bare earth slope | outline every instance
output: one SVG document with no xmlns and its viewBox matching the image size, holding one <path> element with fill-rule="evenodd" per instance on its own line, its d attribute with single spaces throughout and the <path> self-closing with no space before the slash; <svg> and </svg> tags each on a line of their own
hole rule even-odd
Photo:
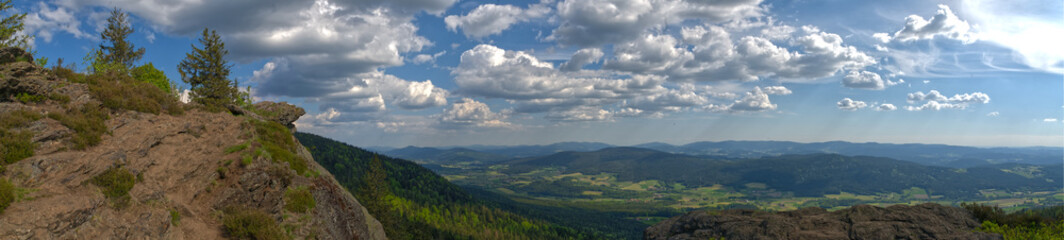
<svg viewBox="0 0 1064 240">
<path fill-rule="evenodd" d="M 261 210 L 286 230 L 288 236 L 299 239 L 313 237 L 321 239 L 385 239 L 383 228 L 327 171 L 315 163 L 308 152 L 297 142 L 296 155 L 305 159 L 309 170 L 299 175 L 286 164 L 257 155 L 249 165 L 241 165 L 242 155 L 248 155 L 248 150 L 227 153 L 226 148 L 250 141 L 254 133 L 248 117 L 234 116 L 227 112 L 213 113 L 192 109 L 179 116 L 123 111 L 110 111 L 106 126 L 109 134 L 104 134 L 99 145 L 82 150 L 72 150 L 71 136 L 73 131 L 52 118 L 44 117 L 16 130 L 33 132 L 36 155 L 6 166 L 0 177 L 11 181 L 23 196 L 0 213 L 0 239 L 218 239 L 228 237 L 222 222 L 225 207 L 240 206 Z M 59 79 L 27 62 L 8 63 L 0 57 L 0 117 L 8 117 L 16 110 L 35 112 L 45 116 L 52 112 L 62 112 L 82 105 L 100 105 L 99 101 L 92 98 L 85 86 Z M 137 181 L 129 192 L 129 203 L 126 208 L 114 205 L 90 179 L 117 165 L 137 176 Z M 286 189 L 308 187 L 316 203 L 315 207 L 305 213 L 286 210 Z M 21 92 L 38 95 L 63 94 L 72 100 L 65 103 L 51 99 L 35 103 L 18 102 L 12 96 Z"/>
<path fill-rule="evenodd" d="M 945 239 L 967 240 L 984 239 L 1001 239 L 1000 235 L 973 231 L 980 225 L 971 214 L 963 209 L 930 203 L 912 206 L 896 205 L 885 208 L 868 205 L 860 205 L 845 209 L 831 212 L 818 208 L 810 208 L 793 211 L 774 213 L 750 210 L 727 210 L 719 212 L 695 211 L 663 221 L 645 230 L 644 238 L 657 240 L 715 239 L 721 238 L 732 240 L 761 239 Z"/>
</svg>

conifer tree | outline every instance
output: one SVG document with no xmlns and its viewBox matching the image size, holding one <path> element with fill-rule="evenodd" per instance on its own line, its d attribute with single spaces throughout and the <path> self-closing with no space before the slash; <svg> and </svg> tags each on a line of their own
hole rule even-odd
<svg viewBox="0 0 1064 240">
<path fill-rule="evenodd" d="M 20 14 L 16 13 L 0 20 L 0 47 L 18 47 L 24 49 L 29 48 L 29 44 L 32 36 L 22 35 L 18 35 L 24 28 L 23 18 L 24 19 L 27 13 L 22 13 Z M 12 9 L 11 0 L 0 0 L 0 12 Z"/>
<path fill-rule="evenodd" d="M 383 209 L 386 207 L 384 203 L 386 197 L 391 195 L 390 189 L 390 185 L 387 181 L 387 174 L 384 169 L 382 162 L 375 154 L 370 163 L 367 171 L 363 176 L 363 188 L 360 192 L 360 199 L 367 202 L 367 205 L 373 205 L 373 209 Z"/>
<path fill-rule="evenodd" d="M 105 41 L 100 45 L 99 58 L 102 63 L 121 67 L 121 69 L 128 70 L 132 68 L 134 63 L 142 58 L 145 52 L 144 48 L 137 48 L 131 43 L 127 41 L 128 36 L 133 33 L 133 29 L 129 26 L 128 15 L 124 12 L 117 8 L 113 8 L 110 16 L 107 20 L 109 24 L 101 34 L 101 38 Z"/>
<path fill-rule="evenodd" d="M 236 87 L 228 78 L 231 66 L 225 58 L 228 53 L 224 43 L 216 32 L 205 28 L 199 42 L 203 48 L 197 48 L 194 44 L 191 52 L 186 54 L 186 58 L 179 63 L 178 69 L 183 81 L 191 85 L 192 100 L 202 103 L 210 107 L 223 107 L 227 104 L 234 104 L 238 95 Z"/>
</svg>

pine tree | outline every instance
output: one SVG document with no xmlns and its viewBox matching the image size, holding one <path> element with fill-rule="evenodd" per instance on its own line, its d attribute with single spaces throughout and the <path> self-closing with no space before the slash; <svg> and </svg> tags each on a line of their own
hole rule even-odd
<svg viewBox="0 0 1064 240">
<path fill-rule="evenodd" d="M 27 14 L 25 13 L 17 14 L 17 13 L 0 20 L 0 47 L 16 47 L 24 49 L 28 49 L 30 44 L 31 36 L 18 34 L 24 29 L 24 24 L 23 20 Z M 2 12 L 12 8 L 11 0 L 0 0 L 0 12 Z"/>
<path fill-rule="evenodd" d="M 109 24 L 101 34 L 101 38 L 105 41 L 100 46 L 99 59 L 104 64 L 110 64 L 121 67 L 121 69 L 127 70 L 132 68 L 134 63 L 142 58 L 145 52 L 144 48 L 137 48 L 131 43 L 127 41 L 128 36 L 133 33 L 133 29 L 129 25 L 127 14 L 115 7 L 107 20 Z"/>
<path fill-rule="evenodd" d="M 390 186 L 387 180 L 387 174 L 384 169 L 382 162 L 375 154 L 370 163 L 369 168 L 363 176 L 363 188 L 360 192 L 360 198 L 369 205 L 372 204 L 375 209 L 383 209 L 386 207 L 384 203 L 387 196 L 391 195 Z"/>
<path fill-rule="evenodd" d="M 228 78 L 231 66 L 224 58 L 228 53 L 224 43 L 214 30 L 203 29 L 202 37 L 199 41 L 203 48 L 197 48 L 194 44 L 192 52 L 186 54 L 186 58 L 179 63 L 178 69 L 183 81 L 191 85 L 192 97 L 193 101 L 205 104 L 209 107 L 223 107 L 227 104 L 234 104 L 238 94 L 235 85 Z"/>
</svg>

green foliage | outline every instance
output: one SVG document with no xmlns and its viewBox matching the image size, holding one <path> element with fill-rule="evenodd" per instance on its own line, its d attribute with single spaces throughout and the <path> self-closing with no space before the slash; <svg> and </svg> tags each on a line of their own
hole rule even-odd
<svg viewBox="0 0 1064 240">
<path fill-rule="evenodd" d="M 105 107 L 118 110 L 131 110 L 141 112 L 157 114 L 163 111 L 172 115 L 183 115 L 184 109 L 179 101 L 172 95 L 150 84 L 139 82 L 129 76 L 112 72 L 90 75 L 86 80 L 90 90 L 91 95 L 101 101 Z"/>
<path fill-rule="evenodd" d="M 123 208 L 129 204 L 130 200 L 129 192 L 133 187 L 135 185 L 136 179 L 135 175 L 122 167 L 116 166 L 108 169 L 102 173 L 92 178 L 90 182 L 100 187 L 104 195 L 118 208 Z"/>
<path fill-rule="evenodd" d="M 104 43 L 100 45 L 99 59 L 103 64 L 116 65 L 122 69 L 127 70 L 131 69 L 134 63 L 142 58 L 145 52 L 144 48 L 137 49 L 133 44 L 127 41 L 128 36 L 134 31 L 130 26 L 126 13 L 115 7 L 111 12 L 110 16 L 107 20 L 108 24 L 100 36 Z"/>
<path fill-rule="evenodd" d="M 300 187 L 292 188 L 286 190 L 285 195 L 285 209 L 289 211 L 294 212 L 304 213 L 311 209 L 313 209 L 316 205 L 315 199 L 309 189 L 305 185 Z"/>
<path fill-rule="evenodd" d="M 70 102 L 71 100 L 69 96 L 57 93 L 53 93 L 49 95 L 48 98 L 49 99 L 65 104 Z"/>
<path fill-rule="evenodd" d="M 962 203 L 961 206 L 973 214 L 978 220 L 982 221 L 982 225 L 978 230 L 984 232 L 1002 234 L 1006 240 L 1018 239 L 1036 239 L 1040 240 L 1045 239 L 1064 239 L 1064 206 L 1057 206 L 1044 208 L 1030 209 L 1012 213 L 1007 213 L 999 207 L 973 203 Z"/>
<path fill-rule="evenodd" d="M 16 190 L 14 185 L 10 183 L 7 179 L 0 178 L 0 214 L 15 201 L 16 197 L 15 190 Z"/>
<path fill-rule="evenodd" d="M 253 162 L 253 157 L 249 154 L 246 153 L 242 155 L 241 163 L 242 166 L 250 166 Z"/>
<path fill-rule="evenodd" d="M 24 23 L 23 21 L 27 14 L 25 13 L 17 13 L 9 16 L 0 21 L 0 47 L 16 47 L 24 49 L 28 49 L 32 37 L 27 35 L 19 35 L 19 32 L 24 29 Z M 0 12 L 12 9 L 11 0 L 0 1 Z"/>
<path fill-rule="evenodd" d="M 26 131 L 16 131 L 12 129 L 23 127 L 28 124 L 41 118 L 41 115 L 35 112 L 23 110 L 18 110 L 7 113 L 0 120 L 0 166 L 16 162 L 23 159 L 33 156 L 36 145 L 31 141 L 33 136 L 32 132 Z"/>
<path fill-rule="evenodd" d="M 48 117 L 57 120 L 63 125 L 69 128 L 75 132 L 72 141 L 75 144 L 74 149 L 81 150 L 98 144 L 101 140 L 101 135 L 107 131 L 105 121 L 109 117 L 101 108 L 86 105 L 78 109 L 72 109 L 70 112 L 64 113 L 53 112 L 48 114 Z"/>
<path fill-rule="evenodd" d="M 175 209 L 170 209 L 169 211 L 172 225 L 177 226 L 179 226 L 181 217 L 179 212 Z"/>
<path fill-rule="evenodd" d="M 23 92 L 16 95 L 16 100 L 17 100 L 24 103 L 38 103 L 43 102 L 46 98 L 43 96 L 31 94 Z"/>
<path fill-rule="evenodd" d="M 242 151 L 248 148 L 249 144 L 250 143 L 246 142 L 241 144 L 231 146 L 226 148 L 225 151 L 226 154 L 229 154 Z"/>
<path fill-rule="evenodd" d="M 33 136 L 32 132 L 26 131 L 11 132 L 5 129 L 0 129 L 0 161 L 0 166 L 17 162 L 18 161 L 33 156 L 36 145 L 30 140 Z"/>
<path fill-rule="evenodd" d="M 203 48 L 198 48 L 194 45 L 191 53 L 186 54 L 186 58 L 179 63 L 178 69 L 183 81 L 191 85 L 192 100 L 203 104 L 209 108 L 220 108 L 228 104 L 236 103 L 238 95 L 235 83 L 231 83 L 228 78 L 231 66 L 225 58 L 228 53 L 223 42 L 216 32 L 205 28 L 199 41 Z"/>
<path fill-rule="evenodd" d="M 274 240 L 283 239 L 289 239 L 289 238 L 275 220 L 262 210 L 238 207 L 228 207 L 223 211 L 224 215 L 222 219 L 223 225 L 229 238 L 240 239 Z"/>
<path fill-rule="evenodd" d="M 262 145 L 262 150 L 264 150 L 268 157 L 274 161 L 288 163 L 289 167 L 301 175 L 308 170 L 308 166 L 306 160 L 296 155 L 294 152 L 297 146 L 290 131 L 285 127 L 275 122 L 267 121 L 249 120 L 252 122 L 258 142 Z"/>
<path fill-rule="evenodd" d="M 171 82 L 162 71 L 155 68 L 152 63 L 147 63 L 147 64 L 131 69 L 131 74 L 133 78 L 141 82 L 147 83 L 153 85 L 157 87 L 164 93 L 170 94 L 173 93 L 172 86 Z"/>
<path fill-rule="evenodd" d="M 1018 226 L 1000 225 L 991 221 L 984 221 L 978 230 L 984 232 L 1001 234 L 1006 240 L 1057 240 L 1064 239 L 1064 221 L 1047 224 L 1045 223 L 1041 223 L 1037 225 L 1022 225 Z"/>
</svg>

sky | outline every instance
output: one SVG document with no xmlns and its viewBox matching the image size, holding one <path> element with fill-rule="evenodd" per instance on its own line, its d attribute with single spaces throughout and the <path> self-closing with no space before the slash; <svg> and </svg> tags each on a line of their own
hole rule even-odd
<svg viewBox="0 0 1064 240">
<path fill-rule="evenodd" d="M 117 7 L 131 14 L 132 43 L 147 50 L 140 64 L 152 63 L 185 89 L 176 68 L 205 28 L 216 30 L 225 42 L 233 68 L 230 77 L 249 89 L 257 100 L 284 101 L 303 107 L 308 112 L 295 123 L 299 131 L 314 133 L 359 146 L 426 146 L 546 144 L 565 141 L 589 141 L 623 145 L 657 142 L 683 144 L 697 141 L 754 140 L 931 143 L 974 146 L 1064 146 L 1064 44 L 1064 3 L 1058 0 L 862 1 L 826 0 L 545 0 L 504 1 L 412 0 L 225 0 L 48 0 L 15 2 L 15 8 L 2 14 L 26 13 L 24 34 L 33 35 L 37 56 L 84 66 L 83 57 L 101 44 L 99 37 L 111 9 Z"/>
</svg>

